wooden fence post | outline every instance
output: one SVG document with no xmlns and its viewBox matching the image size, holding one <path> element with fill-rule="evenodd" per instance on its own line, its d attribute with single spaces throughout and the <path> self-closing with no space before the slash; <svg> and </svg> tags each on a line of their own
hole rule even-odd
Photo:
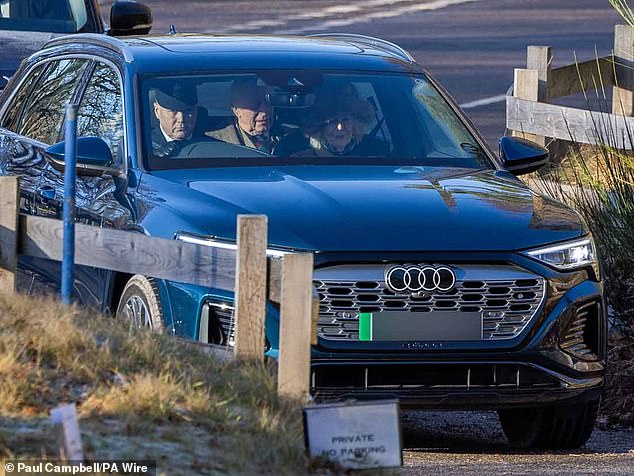
<svg viewBox="0 0 634 476">
<path fill-rule="evenodd" d="M 237 359 L 252 359 L 263 361 L 264 357 L 264 327 L 265 313 L 267 260 L 266 256 L 267 240 L 267 217 L 262 215 L 239 215 L 237 221 L 237 245 L 235 291 L 236 332 L 235 355 Z"/>
<path fill-rule="evenodd" d="M 286 254 L 283 259 L 282 272 L 282 283 L 281 302 L 278 371 L 278 394 L 282 396 L 306 399 L 309 393 L 312 330 L 313 324 L 312 316 L 313 312 L 312 286 L 313 266 L 313 255 L 310 253 Z"/>
<path fill-rule="evenodd" d="M 17 256 L 19 207 L 20 203 L 20 185 L 19 177 L 13 176 L 0 177 L 0 291 L 7 292 L 14 292 L 16 283 Z"/>
<path fill-rule="evenodd" d="M 538 88 L 537 101 L 544 103 L 549 103 L 550 99 L 550 92 L 549 88 L 551 79 L 552 49 L 550 46 L 528 46 L 527 51 L 527 70 L 538 70 Z M 534 136 L 534 141 L 544 147 L 549 140 L 542 136 Z"/>
<path fill-rule="evenodd" d="M 532 69 L 522 69 L 516 68 L 514 71 L 514 88 L 513 86 L 514 97 L 526 100 L 534 101 L 538 101 L 539 77 L 539 71 Z M 537 136 L 519 131 L 514 131 L 512 135 L 518 137 L 522 137 L 535 142 Z"/>
<path fill-rule="evenodd" d="M 616 115 L 630 116 L 634 116 L 634 29 L 626 25 L 615 25 L 614 52 L 615 85 L 613 88 L 612 113 Z"/>
</svg>

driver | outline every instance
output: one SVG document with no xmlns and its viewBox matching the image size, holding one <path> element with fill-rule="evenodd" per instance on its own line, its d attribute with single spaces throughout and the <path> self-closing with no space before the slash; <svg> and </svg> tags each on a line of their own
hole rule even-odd
<svg viewBox="0 0 634 476">
<path fill-rule="evenodd" d="M 260 150 L 267 153 L 272 153 L 279 140 L 272 132 L 274 117 L 273 108 L 266 100 L 267 89 L 263 86 L 257 84 L 255 80 L 240 79 L 233 82 L 231 86 L 229 98 L 234 120 L 227 126 L 218 130 L 205 132 L 207 136 L 232 144 L 239 144 Z"/>
<path fill-rule="evenodd" d="M 178 83 L 172 83 L 154 88 L 151 93 L 154 115 L 158 122 L 152 131 L 152 146 L 154 155 L 160 157 L 176 156 L 186 146 L 196 141 L 205 139 L 204 135 L 197 137 L 195 132 L 198 113 L 198 100 L 195 87 L 185 87 Z"/>
</svg>

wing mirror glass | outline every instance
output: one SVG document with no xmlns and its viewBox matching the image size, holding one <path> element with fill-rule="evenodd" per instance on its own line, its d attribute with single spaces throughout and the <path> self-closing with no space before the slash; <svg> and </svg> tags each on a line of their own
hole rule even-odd
<svg viewBox="0 0 634 476">
<path fill-rule="evenodd" d="M 549 159 L 549 153 L 547 149 L 531 141 L 522 138 L 505 136 L 499 139 L 499 154 L 504 166 L 508 171 L 517 176 L 529 173 L 538 169 L 547 163 Z"/>
</svg>

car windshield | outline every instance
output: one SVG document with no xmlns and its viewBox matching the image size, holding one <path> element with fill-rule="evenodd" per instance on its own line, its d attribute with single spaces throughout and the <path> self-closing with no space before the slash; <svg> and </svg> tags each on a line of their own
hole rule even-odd
<svg viewBox="0 0 634 476">
<path fill-rule="evenodd" d="M 88 21 L 88 14 L 86 9 L 85 0 L 0 0 L 0 30 L 36 31 L 56 33 L 74 33 L 82 30 Z"/>
<path fill-rule="evenodd" d="M 184 76 L 150 76 L 142 78 L 141 86 L 144 116 L 145 165 L 150 169 L 167 169 L 234 165 L 285 164 L 402 164 L 483 169 L 494 167 L 486 153 L 462 121 L 425 75 L 276 70 L 254 74 L 236 74 Z"/>
</svg>

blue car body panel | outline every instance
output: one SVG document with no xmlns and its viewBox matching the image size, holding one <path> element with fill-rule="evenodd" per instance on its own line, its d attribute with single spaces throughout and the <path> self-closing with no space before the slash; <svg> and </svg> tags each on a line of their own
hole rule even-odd
<svg viewBox="0 0 634 476">
<path fill-rule="evenodd" d="M 197 228 L 194 232 L 235 240 L 234 217 L 238 214 L 266 214 L 269 220 L 269 241 L 271 245 L 324 252 L 335 251 L 393 251 L 396 242 L 400 251 L 512 251 L 575 238 L 588 233 L 578 214 L 558 203 L 533 193 L 520 181 L 492 171 L 474 171 L 428 168 L 381 166 L 294 166 L 282 167 L 234 167 L 187 170 L 157 171 L 144 175 L 140 187 L 140 194 L 159 195 L 165 200 L 165 207 L 186 216 Z M 164 220 L 153 217 L 152 209 L 141 222 L 164 223 L 170 228 L 164 231 L 153 225 L 151 232 L 167 237 L 175 228 L 174 219 Z"/>
</svg>

